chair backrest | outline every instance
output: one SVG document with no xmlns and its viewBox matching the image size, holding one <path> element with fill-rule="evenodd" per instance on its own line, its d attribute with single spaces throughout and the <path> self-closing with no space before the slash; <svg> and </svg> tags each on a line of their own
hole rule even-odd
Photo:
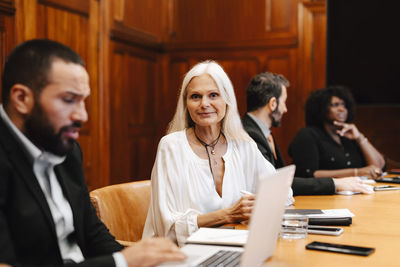
<svg viewBox="0 0 400 267">
<path fill-rule="evenodd" d="M 96 210 L 98 216 L 107 227 L 117 240 L 130 241 L 137 241 L 141 239 L 142 234 L 146 218 L 150 200 L 150 180 L 145 180 L 108 186 L 91 191 L 90 194 L 91 200 Z"/>
</svg>

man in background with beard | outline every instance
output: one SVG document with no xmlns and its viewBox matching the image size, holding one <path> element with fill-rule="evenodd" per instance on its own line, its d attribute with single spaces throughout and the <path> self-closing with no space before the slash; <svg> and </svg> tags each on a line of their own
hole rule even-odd
<svg viewBox="0 0 400 267">
<path fill-rule="evenodd" d="M 243 126 L 250 136 L 256 143 L 259 149 L 266 159 L 276 168 L 281 168 L 285 166 L 285 163 L 276 142 L 273 137 L 270 130 L 271 127 L 279 127 L 283 116 L 287 111 L 286 103 L 287 95 L 287 88 L 290 85 L 288 80 L 281 75 L 267 72 L 259 74 L 252 78 L 246 90 L 247 106 L 247 112 L 242 119 Z M 314 195 L 333 194 L 340 191 L 350 191 L 366 193 L 373 193 L 371 187 L 362 183 L 361 179 L 357 177 L 350 177 L 337 179 L 331 178 L 304 178 L 294 177 L 292 187 L 294 195 Z"/>
<path fill-rule="evenodd" d="M 0 108 L 0 262 L 16 266 L 105 266 L 153 266 L 165 261 L 183 260 L 185 257 L 176 246 L 165 239 L 150 239 L 141 241 L 130 247 L 124 248 L 117 242 L 97 216 L 91 203 L 85 182 L 82 166 L 82 154 L 77 141 L 82 124 L 88 119 L 84 101 L 90 95 L 89 78 L 82 60 L 73 50 L 59 43 L 48 40 L 31 40 L 16 47 L 8 57 L 5 64 L 2 79 L 2 104 Z"/>
</svg>

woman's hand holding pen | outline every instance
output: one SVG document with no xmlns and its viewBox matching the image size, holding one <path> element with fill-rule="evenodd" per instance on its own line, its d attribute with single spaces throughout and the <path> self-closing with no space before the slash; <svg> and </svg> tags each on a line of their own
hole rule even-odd
<svg viewBox="0 0 400 267">
<path fill-rule="evenodd" d="M 231 219 L 231 223 L 236 223 L 240 222 L 247 221 L 249 220 L 251 215 L 256 195 L 246 191 L 241 190 L 242 196 L 235 204 L 228 208 L 228 212 Z"/>
<path fill-rule="evenodd" d="M 252 211 L 255 199 L 255 195 L 249 192 L 245 191 L 241 191 L 242 197 L 234 204 L 230 207 L 219 210 L 205 214 L 199 214 L 197 217 L 197 223 L 199 227 L 211 227 L 234 223 L 240 223 L 245 224 L 249 221 Z"/>
</svg>

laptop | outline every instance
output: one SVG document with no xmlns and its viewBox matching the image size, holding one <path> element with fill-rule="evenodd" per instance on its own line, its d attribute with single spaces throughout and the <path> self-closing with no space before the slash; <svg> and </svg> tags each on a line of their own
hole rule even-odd
<svg viewBox="0 0 400 267">
<path fill-rule="evenodd" d="M 278 240 L 281 227 L 281 223 L 289 190 L 291 186 L 295 170 L 295 166 L 291 165 L 280 169 L 274 174 L 265 176 L 261 182 L 257 191 L 257 195 L 249 226 L 247 241 L 243 247 L 231 246 L 202 245 L 194 244 L 188 244 L 182 247 L 182 250 L 188 257 L 185 262 L 179 263 L 175 262 L 163 264 L 159 266 L 237 266 L 245 267 L 250 266 L 260 266 L 266 260 L 273 255 Z M 230 259 L 231 263 L 225 263 L 221 260 L 210 260 L 211 257 L 218 257 L 224 254 L 225 259 Z M 238 259 L 232 260 L 234 257 L 238 257 Z"/>
</svg>

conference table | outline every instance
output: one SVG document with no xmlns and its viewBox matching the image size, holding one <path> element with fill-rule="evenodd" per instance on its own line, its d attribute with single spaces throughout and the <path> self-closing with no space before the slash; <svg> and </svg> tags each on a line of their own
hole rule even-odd
<svg viewBox="0 0 400 267">
<path fill-rule="evenodd" d="M 312 235 L 310 233 L 306 239 L 288 241 L 279 239 L 276 250 L 273 256 L 265 262 L 263 266 L 333 266 L 337 267 L 350 266 L 400 266 L 400 190 L 393 191 L 380 191 L 370 195 L 353 195 L 349 196 L 341 195 L 317 196 L 299 196 L 295 197 L 294 209 L 340 209 L 347 208 L 354 214 L 353 221 L 350 226 L 341 226 L 345 229 L 340 236 Z M 327 242 L 358 246 L 372 247 L 375 248 L 375 252 L 368 256 L 359 256 L 312 250 L 305 249 L 305 245 L 313 241 Z M 375 185 L 386 185 L 383 183 L 378 183 Z"/>
</svg>

